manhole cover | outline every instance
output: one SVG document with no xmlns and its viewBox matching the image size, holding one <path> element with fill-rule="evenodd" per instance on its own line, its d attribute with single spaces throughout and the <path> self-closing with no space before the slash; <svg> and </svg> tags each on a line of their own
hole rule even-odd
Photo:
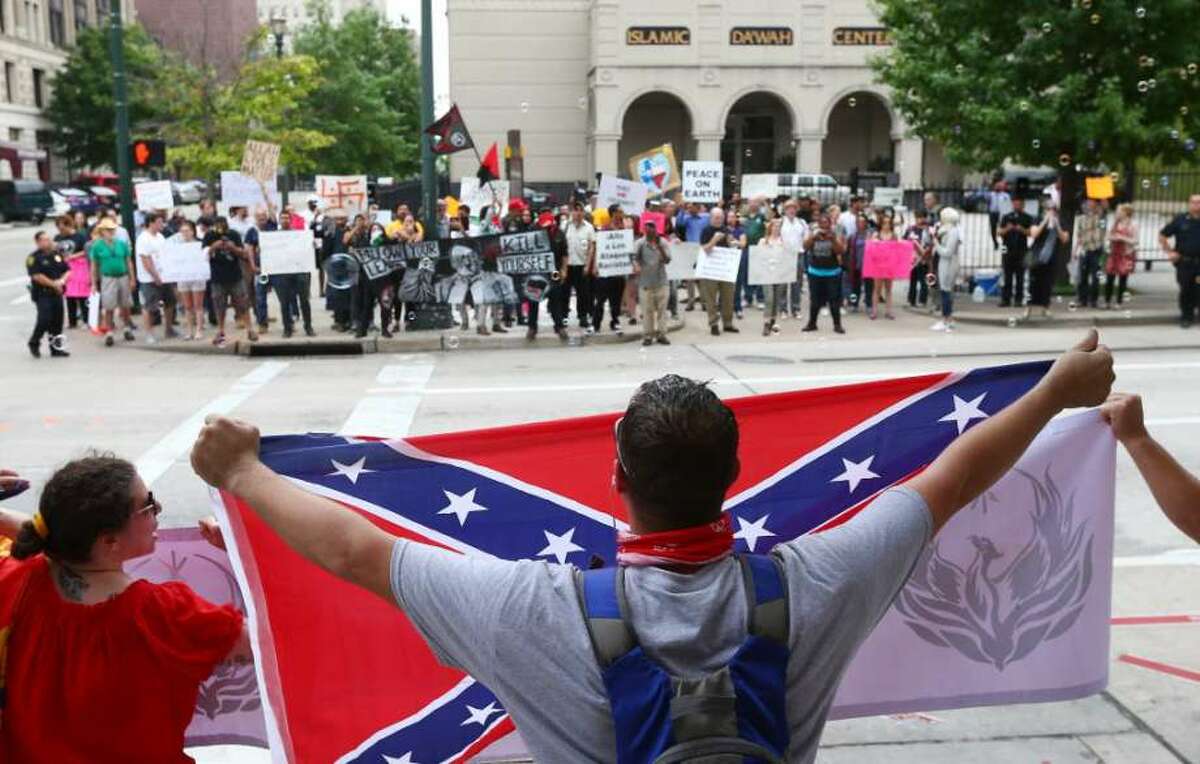
<svg viewBox="0 0 1200 764">
<path fill-rule="evenodd" d="M 762 355 L 734 355 L 727 358 L 730 362 L 765 365 L 783 365 L 795 363 L 792 359 L 778 356 Z"/>
</svg>

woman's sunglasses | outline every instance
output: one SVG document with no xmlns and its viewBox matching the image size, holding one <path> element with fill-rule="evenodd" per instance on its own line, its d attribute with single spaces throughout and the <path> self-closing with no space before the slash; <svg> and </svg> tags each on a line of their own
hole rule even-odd
<svg viewBox="0 0 1200 764">
<path fill-rule="evenodd" d="M 153 492 L 148 492 L 148 497 L 146 505 L 136 511 L 135 514 L 149 513 L 156 518 L 163 510 L 163 506 L 154 496 Z"/>
</svg>

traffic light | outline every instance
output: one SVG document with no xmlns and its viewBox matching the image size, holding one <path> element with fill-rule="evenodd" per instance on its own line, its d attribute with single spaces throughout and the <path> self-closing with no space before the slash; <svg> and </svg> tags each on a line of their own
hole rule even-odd
<svg viewBox="0 0 1200 764">
<path fill-rule="evenodd" d="M 135 140 L 131 145 L 131 151 L 132 165 L 136 168 L 165 167 L 165 142 L 161 140 Z"/>
</svg>

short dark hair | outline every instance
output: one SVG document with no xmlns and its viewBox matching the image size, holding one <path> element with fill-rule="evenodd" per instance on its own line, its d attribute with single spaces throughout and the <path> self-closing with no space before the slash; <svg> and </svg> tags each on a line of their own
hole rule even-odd
<svg viewBox="0 0 1200 764">
<path fill-rule="evenodd" d="M 102 534 L 120 531 L 127 523 L 133 512 L 132 486 L 137 474 L 134 465 L 111 454 L 94 452 L 85 457 L 69 462 L 57 470 L 46 483 L 39 500 L 38 510 L 49 532 L 44 540 L 37 532 L 31 520 L 23 523 L 12 547 L 12 556 L 17 559 L 25 559 L 39 553 L 71 563 L 88 562 L 95 542 Z"/>
<path fill-rule="evenodd" d="M 163 215 L 156 211 L 145 213 L 144 220 L 144 225 L 148 226 L 157 221 L 164 219 Z"/>
<path fill-rule="evenodd" d="M 610 216 L 614 215 L 618 212 L 623 211 L 619 204 L 612 204 L 608 206 L 607 211 Z"/>
<path fill-rule="evenodd" d="M 617 433 L 618 456 L 628 482 L 630 494 L 637 503 L 639 512 L 652 515 L 670 527 L 688 527 L 712 520 L 719 515 L 726 492 L 736 473 L 739 434 L 735 415 L 706 384 L 672 374 L 642 384 L 631 399 Z"/>
<path fill-rule="evenodd" d="M 48 235 L 45 230 L 39 230 L 35 232 L 34 238 L 35 244 L 43 237 Z"/>
</svg>

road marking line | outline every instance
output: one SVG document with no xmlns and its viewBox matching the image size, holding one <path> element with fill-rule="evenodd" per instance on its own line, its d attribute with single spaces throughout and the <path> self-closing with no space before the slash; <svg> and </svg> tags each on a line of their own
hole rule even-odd
<svg viewBox="0 0 1200 764">
<path fill-rule="evenodd" d="M 10 301 L 9 305 L 15 306 L 18 305 L 31 302 L 31 299 L 28 293 L 22 293 L 11 301 Z"/>
<path fill-rule="evenodd" d="M 190 450 L 204 423 L 205 417 L 210 414 L 228 414 L 284 371 L 291 364 L 287 362 L 269 361 L 260 364 L 253 370 L 238 380 L 224 393 L 205 404 L 172 430 L 137 459 L 135 463 L 138 472 L 147 486 L 152 486 L 179 458 Z"/>
<path fill-rule="evenodd" d="M 1114 567 L 1120 568 L 1127 567 L 1198 566 L 1200 566 L 1200 550 L 1194 549 L 1178 549 L 1154 555 L 1138 556 L 1127 556 L 1114 558 Z"/>
<path fill-rule="evenodd" d="M 1129 654 L 1122 654 L 1117 659 L 1118 661 L 1177 677 L 1194 682 L 1200 683 L 1200 672 L 1194 671 Z"/>
<path fill-rule="evenodd" d="M 377 383 L 390 385 L 386 387 L 367 389 L 367 395 L 358 402 L 338 432 L 343 435 L 356 436 L 398 438 L 408 435 L 424 393 L 424 389 L 434 370 L 434 365 L 429 356 L 422 355 L 396 356 L 405 363 L 389 364 L 382 367 L 375 378 Z"/>
<path fill-rule="evenodd" d="M 1133 626 L 1190 623 L 1200 623 L 1200 614 L 1177 614 L 1175 615 L 1140 616 L 1113 617 L 1110 622 L 1112 626 Z"/>
<path fill-rule="evenodd" d="M 0 280 L 0 288 L 24 284 L 29 282 L 29 276 L 22 276 L 20 277 L 16 277 L 3 280 Z"/>
<path fill-rule="evenodd" d="M 1176 417 L 1174 418 L 1169 418 L 1149 419 L 1144 422 L 1148 426 L 1164 426 L 1183 425 L 1200 424 L 1200 417 Z"/>
</svg>

